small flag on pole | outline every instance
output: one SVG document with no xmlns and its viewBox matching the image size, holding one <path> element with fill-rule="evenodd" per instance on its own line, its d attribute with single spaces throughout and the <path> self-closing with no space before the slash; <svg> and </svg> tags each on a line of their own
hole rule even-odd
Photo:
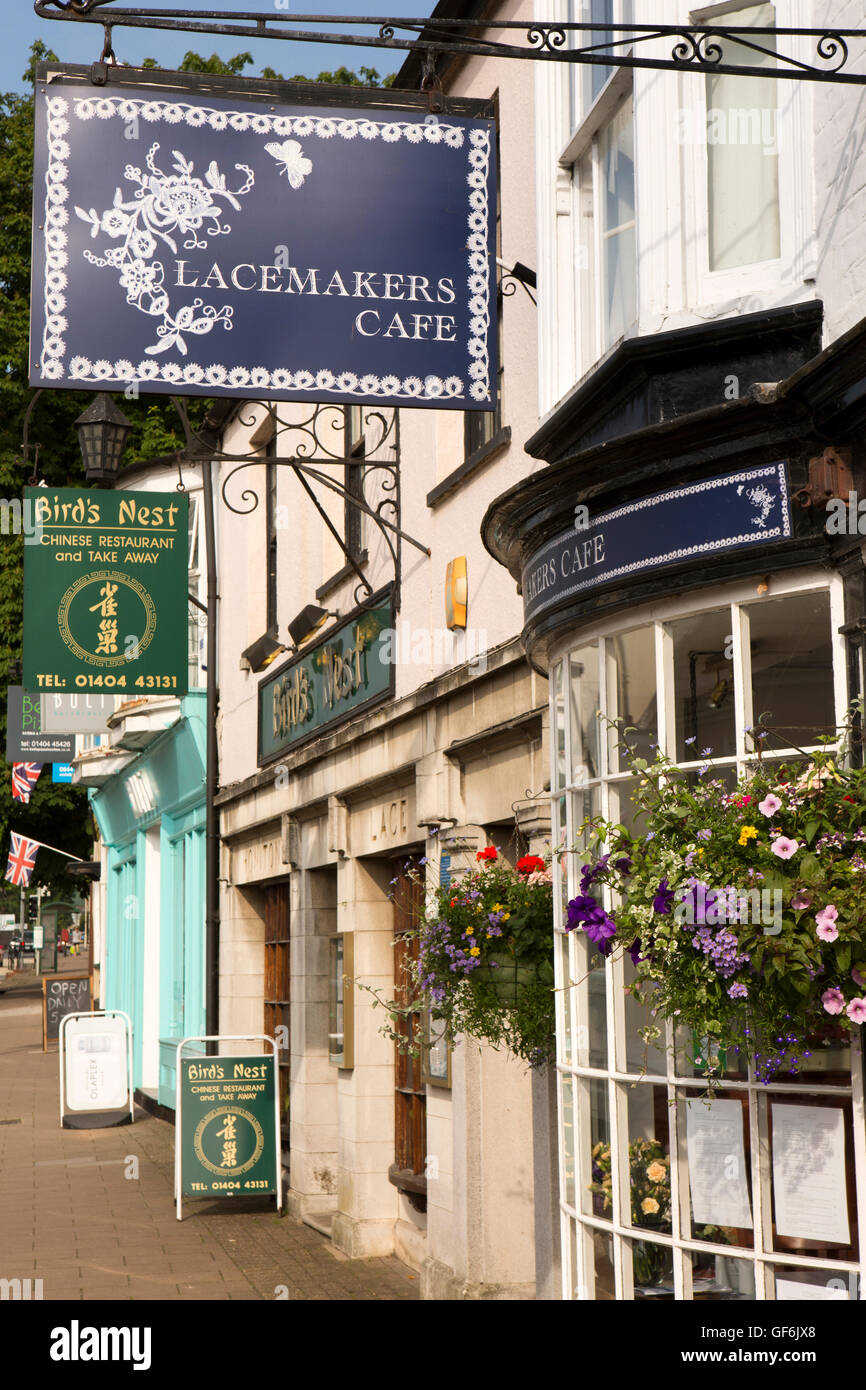
<svg viewBox="0 0 866 1390">
<path fill-rule="evenodd" d="M 12 769 L 12 788 L 13 798 L 27 804 L 31 795 L 42 769 L 43 764 L 32 762 L 14 762 Z"/>
<path fill-rule="evenodd" d="M 5 879 L 11 883 L 21 886 L 28 886 L 29 884 L 40 842 L 33 841 L 11 831 L 11 844 Z"/>
</svg>

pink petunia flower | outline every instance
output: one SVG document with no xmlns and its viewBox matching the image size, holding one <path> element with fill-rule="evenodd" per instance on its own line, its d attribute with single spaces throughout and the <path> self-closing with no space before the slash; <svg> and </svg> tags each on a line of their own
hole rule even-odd
<svg viewBox="0 0 866 1390">
<path fill-rule="evenodd" d="M 759 802 L 758 809 L 765 817 L 770 818 L 781 808 L 782 804 L 781 800 L 774 794 L 769 793 L 760 804 Z"/>
<path fill-rule="evenodd" d="M 838 910 L 833 903 L 827 905 L 816 914 L 816 921 L 819 926 L 830 925 L 834 924 L 838 918 Z"/>
<path fill-rule="evenodd" d="M 803 910 L 809 908 L 812 904 L 812 898 L 810 893 L 804 889 L 798 889 L 793 896 L 791 902 L 791 907 L 796 910 Z"/>
<path fill-rule="evenodd" d="M 825 1011 L 829 1014 L 833 1015 L 837 1015 L 841 1014 L 845 1006 L 845 1001 L 842 993 L 838 988 L 833 987 L 827 989 L 821 997 L 821 1001 Z"/>
<path fill-rule="evenodd" d="M 851 977 L 858 986 L 862 988 L 866 988 L 866 980 L 858 969 L 855 966 L 851 971 Z"/>
<path fill-rule="evenodd" d="M 861 1024 L 866 1020 L 866 998 L 860 998 L 851 999 L 846 1010 L 847 1015 L 853 1022 Z"/>
<path fill-rule="evenodd" d="M 800 847 L 798 842 L 781 835 L 770 845 L 772 852 L 782 859 L 790 859 Z"/>
</svg>

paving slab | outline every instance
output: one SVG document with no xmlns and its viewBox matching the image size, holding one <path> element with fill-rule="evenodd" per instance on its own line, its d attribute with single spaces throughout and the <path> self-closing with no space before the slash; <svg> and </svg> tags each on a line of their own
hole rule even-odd
<svg viewBox="0 0 866 1390">
<path fill-rule="evenodd" d="M 176 1221 L 173 1194 L 174 1128 L 170 1123 L 138 1110 L 135 1125 L 87 1131 L 59 1128 L 58 1053 L 41 1051 L 41 1002 L 38 982 L 33 974 L 4 982 L 0 1011 L 0 1279 L 42 1279 L 44 1301 L 273 1300 L 278 1289 L 288 1288 L 289 1301 L 360 1301 L 411 1300 L 419 1298 L 418 1276 L 395 1257 L 364 1260 L 334 1259 L 328 1239 L 290 1216 L 278 1217 L 271 1201 L 250 1202 L 242 1212 L 227 1202 L 185 1202 L 183 1222 Z M 138 1158 L 138 1178 L 126 1177 L 129 1156 Z"/>
</svg>

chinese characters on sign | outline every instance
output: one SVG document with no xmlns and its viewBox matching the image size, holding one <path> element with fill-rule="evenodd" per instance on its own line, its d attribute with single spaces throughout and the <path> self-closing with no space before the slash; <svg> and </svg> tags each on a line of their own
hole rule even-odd
<svg viewBox="0 0 866 1390">
<path fill-rule="evenodd" d="M 52 81 L 37 80 L 31 345 L 31 384 L 182 394 L 348 402 L 493 410 L 496 390 L 495 131 L 493 119 L 471 119 L 446 113 L 431 121 L 418 107 L 333 108 L 275 105 L 243 83 L 229 96 L 173 88 L 114 82 L 98 88 L 52 63 Z"/>
<path fill-rule="evenodd" d="M 41 692 L 115 692 L 131 697 L 158 693 L 184 694 L 187 687 L 187 552 L 188 498 L 182 494 L 32 489 L 24 490 L 41 532 L 40 544 L 24 548 L 24 684 L 29 690 Z"/>
</svg>

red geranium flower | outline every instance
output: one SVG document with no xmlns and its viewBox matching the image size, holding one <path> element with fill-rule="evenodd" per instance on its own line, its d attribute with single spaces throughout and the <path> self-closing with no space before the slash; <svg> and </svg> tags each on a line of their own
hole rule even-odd
<svg viewBox="0 0 866 1390">
<path fill-rule="evenodd" d="M 519 859 L 516 864 L 516 869 L 518 873 L 529 875 L 534 872 L 540 872 L 544 871 L 545 865 L 542 858 L 530 854 Z"/>
<path fill-rule="evenodd" d="M 492 846 L 488 846 L 476 853 L 476 861 L 495 861 L 498 857 L 497 850 Z"/>
<path fill-rule="evenodd" d="M 842 799 L 848 802 L 854 802 L 855 798 L 849 795 L 845 795 Z"/>
</svg>

